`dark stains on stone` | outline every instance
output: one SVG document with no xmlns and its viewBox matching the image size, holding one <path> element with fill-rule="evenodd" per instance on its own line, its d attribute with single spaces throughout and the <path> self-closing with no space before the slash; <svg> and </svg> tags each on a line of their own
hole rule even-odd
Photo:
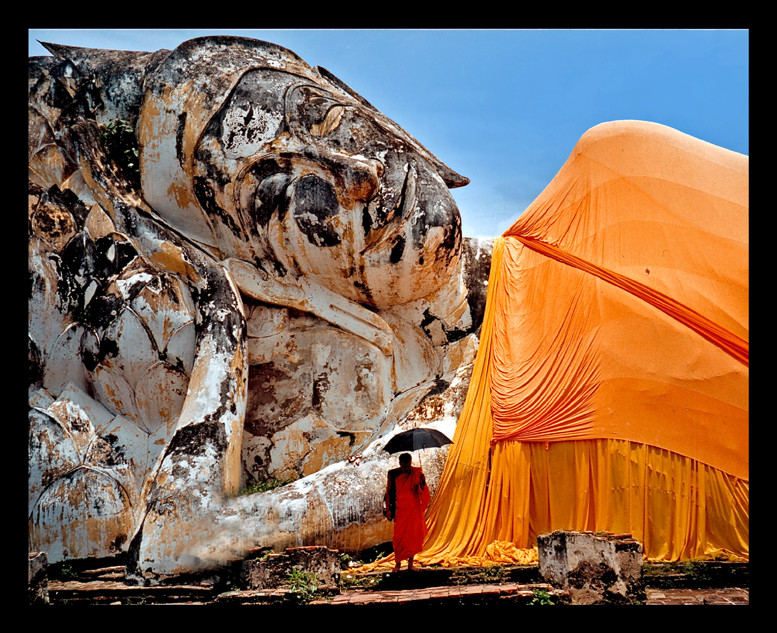
<svg viewBox="0 0 777 633">
<path fill-rule="evenodd" d="M 337 431 L 337 436 L 348 438 L 349 447 L 353 447 L 356 442 L 356 434 L 351 432 L 343 431 Z"/>
<path fill-rule="evenodd" d="M 405 246 L 405 238 L 400 235 L 396 239 L 390 253 L 390 262 L 395 265 L 401 261 Z"/>
<path fill-rule="evenodd" d="M 99 362 L 103 362 L 105 359 L 118 356 L 119 352 L 118 345 L 116 341 L 107 337 L 103 337 L 100 341 L 99 352 Z"/>
<path fill-rule="evenodd" d="M 143 526 L 141 521 L 140 527 L 130 541 L 127 551 L 126 573 L 129 580 L 139 580 L 142 573 L 140 566 L 140 557 L 141 545 L 143 542 Z"/>
<path fill-rule="evenodd" d="M 332 247 L 340 244 L 341 238 L 331 224 L 331 219 L 337 216 L 339 212 L 339 205 L 336 192 L 332 184 L 315 175 L 307 175 L 297 180 L 294 187 L 293 200 L 293 216 L 301 231 L 311 243 L 317 246 Z"/>
<path fill-rule="evenodd" d="M 279 261 L 277 259 L 274 254 L 270 255 L 266 253 L 262 256 L 259 256 L 254 259 L 254 263 L 259 270 L 271 275 L 276 275 L 280 278 L 286 277 L 288 271 L 284 265 Z"/>
<path fill-rule="evenodd" d="M 357 358 L 355 363 L 356 377 L 356 383 L 352 390 L 355 392 L 363 392 L 368 393 L 372 390 L 367 382 L 366 384 L 362 377 L 372 375 L 374 368 L 372 360 L 368 357 L 363 357 L 361 358 Z"/>
<path fill-rule="evenodd" d="M 69 282 L 73 283 L 77 288 L 79 279 L 90 280 L 94 279 L 98 274 L 94 243 L 86 233 L 82 232 L 69 241 L 62 252 L 62 260 L 66 270 L 70 275 Z"/>
<path fill-rule="evenodd" d="M 167 351 L 165 351 L 163 360 L 166 360 L 173 367 L 183 374 L 188 375 L 187 367 L 185 367 L 183 359 L 176 355 L 174 358 L 169 358 L 167 355 Z M 162 355 L 160 352 L 160 358 Z"/>
<path fill-rule="evenodd" d="M 253 365 L 249 368 L 248 387 L 248 399 L 245 420 L 245 430 L 255 436 L 270 436 L 288 424 L 291 419 L 307 410 L 310 406 L 311 393 L 309 384 L 299 386 L 293 376 L 285 371 L 276 363 L 270 362 Z M 284 416 L 278 421 L 277 411 L 284 411 Z M 291 395 L 287 398 L 283 398 L 283 393 Z"/>
<path fill-rule="evenodd" d="M 36 197 L 39 199 L 46 191 L 43 187 L 36 183 L 28 179 L 28 195 Z M 58 186 L 54 185 L 49 189 L 59 191 Z"/>
<path fill-rule="evenodd" d="M 369 287 L 363 282 L 359 278 L 354 278 L 353 283 L 354 287 L 358 288 L 365 296 L 369 300 L 371 300 L 371 293 Z M 368 305 L 363 307 L 369 307 Z"/>
<path fill-rule="evenodd" d="M 122 238 L 118 238 L 114 235 L 110 235 L 99 238 L 95 243 L 96 268 L 101 271 L 106 278 L 117 275 L 127 267 L 138 255 L 137 251 L 132 243 L 128 240 Z"/>
<path fill-rule="evenodd" d="M 590 561 L 584 560 L 573 569 L 569 570 L 568 575 L 568 581 L 571 586 L 584 586 L 587 584 L 597 589 L 601 592 L 612 585 L 618 580 L 618 576 L 610 566 L 605 564 L 597 564 Z"/>
<path fill-rule="evenodd" d="M 288 208 L 287 189 L 291 181 L 290 171 L 291 167 L 290 161 L 283 159 L 277 159 L 273 158 L 260 161 L 252 165 L 249 172 L 258 184 L 251 198 L 252 203 L 248 209 L 241 209 L 244 214 L 253 220 L 252 224 L 262 227 L 266 227 L 276 210 L 280 221 L 284 218 Z"/>
<path fill-rule="evenodd" d="M 362 224 L 363 234 L 366 236 L 370 231 L 372 227 L 372 217 L 366 205 L 362 212 Z"/>
<path fill-rule="evenodd" d="M 244 343 L 247 337 L 245 320 L 238 303 L 239 299 L 234 294 L 232 285 L 218 265 L 204 258 L 199 259 L 193 258 L 194 264 L 205 281 L 196 288 L 191 290 L 197 306 L 198 322 L 198 331 L 201 335 L 206 332 L 211 332 L 218 349 L 230 355 Z"/>
<path fill-rule="evenodd" d="M 99 89 L 103 104 L 120 113 L 120 117 L 134 123 L 137 117 L 143 95 L 143 81 L 145 74 L 153 70 L 170 52 L 162 50 L 151 53 L 128 51 L 86 49 L 55 44 L 42 43 L 53 54 L 54 58 L 30 58 L 31 75 L 47 72 L 56 77 L 65 77 L 73 74 L 80 78 L 89 78 L 90 83 Z"/>
<path fill-rule="evenodd" d="M 313 408 L 319 411 L 324 400 L 326 392 L 329 387 L 329 381 L 327 373 L 321 373 L 313 380 L 312 404 Z"/>
<path fill-rule="evenodd" d="M 34 340 L 28 336 L 28 368 L 27 366 L 28 380 L 29 384 L 37 388 L 42 386 L 43 372 L 43 362 L 40 351 Z"/>
<path fill-rule="evenodd" d="M 66 238 L 77 230 L 76 219 L 64 201 L 56 199 L 63 197 L 55 185 L 46 193 L 41 195 L 29 219 L 32 231 L 52 243 Z"/>
<path fill-rule="evenodd" d="M 207 147 L 199 146 L 195 151 L 195 158 L 197 162 L 197 169 L 202 171 L 205 175 L 204 178 L 214 184 L 222 191 L 232 182 L 232 176 L 227 172 L 218 167 L 220 160 L 213 156 L 213 151 Z"/>
<path fill-rule="evenodd" d="M 370 304 L 374 303 L 374 299 L 370 288 L 363 280 L 365 277 L 365 271 L 363 263 L 359 263 L 359 272 L 358 276 L 354 275 L 352 279 L 353 286 L 361 292 L 365 299 L 365 303 L 364 307 L 368 309 L 372 309 Z"/>
<path fill-rule="evenodd" d="M 180 164 L 183 166 L 185 159 L 183 149 L 183 138 L 185 130 L 187 118 L 187 112 L 182 112 L 178 117 L 178 125 L 176 131 L 176 140 L 175 144 L 176 148 L 176 155 Z"/>
<path fill-rule="evenodd" d="M 447 390 L 451 383 L 439 377 L 435 378 L 435 383 L 433 387 L 427 392 L 426 397 L 429 397 L 442 394 Z"/>
<path fill-rule="evenodd" d="M 422 249 L 424 241 L 431 229 L 438 227 L 443 228 L 443 238 L 434 256 L 442 261 L 458 256 L 461 240 L 461 222 L 460 215 L 455 205 L 439 207 L 429 203 L 434 201 L 433 195 L 439 195 L 434 187 L 429 192 L 419 186 L 419 194 L 414 208 L 423 210 L 416 222 L 412 226 L 412 237 L 414 246 L 418 249 Z M 429 201 L 426 197 L 432 198 Z"/>
<path fill-rule="evenodd" d="M 75 193 L 68 189 L 62 192 L 56 184 L 44 192 L 40 192 L 38 201 L 33 212 L 32 217 L 36 230 L 49 239 L 53 239 L 60 235 L 63 227 L 63 216 L 69 216 L 78 231 L 82 228 L 89 211 L 85 204 L 81 201 Z"/>
<path fill-rule="evenodd" d="M 280 369 L 271 360 L 270 362 L 262 363 L 251 366 L 249 374 L 249 391 L 251 395 L 250 399 L 253 406 L 266 405 L 275 402 L 275 397 L 273 385 L 279 382 L 289 381 L 291 377 Z"/>
<path fill-rule="evenodd" d="M 126 304 L 122 298 L 112 293 L 102 293 L 95 295 L 82 312 L 83 323 L 94 327 L 100 330 L 107 328 L 110 324 L 124 309 Z"/>
<path fill-rule="evenodd" d="M 86 460 L 90 465 L 107 466 L 111 466 L 115 465 L 112 456 L 112 449 L 111 444 L 101 437 L 95 437 L 91 441 L 87 450 Z M 75 423 L 72 428 L 76 428 Z M 88 426 L 85 430 L 89 431 Z"/>
<path fill-rule="evenodd" d="M 58 78 L 66 76 L 68 68 L 72 68 L 71 64 L 56 57 L 31 57 L 29 61 L 28 72 L 30 78 L 36 78 L 34 83 L 30 90 L 30 94 L 36 95 L 36 100 L 42 100 L 47 105 L 57 110 L 61 110 L 69 104 L 72 98 L 64 83 Z"/>
<path fill-rule="evenodd" d="M 125 302 L 123 298 L 106 291 L 109 285 L 138 258 L 138 253 L 133 243 L 116 234 L 107 235 L 93 242 L 86 232 L 80 232 L 70 239 L 59 255 L 51 253 L 50 258 L 59 271 L 58 284 L 58 292 L 61 304 L 69 311 L 75 320 L 98 329 L 106 328 L 124 308 Z M 139 285 L 131 290 L 136 295 L 143 287 Z"/>
<path fill-rule="evenodd" d="M 254 112 L 275 113 L 284 112 L 284 101 L 283 96 L 288 85 L 292 80 L 290 76 L 273 71 L 257 70 L 245 74 L 216 118 L 218 136 L 223 138 L 222 125 L 224 114 L 228 111 L 244 111 L 243 126 L 238 130 L 231 126 L 229 135 L 222 139 L 228 149 L 234 147 L 237 141 L 252 144 L 277 137 L 286 124 L 282 120 L 277 127 L 272 123 L 268 126 L 273 117 L 257 117 Z"/>
<path fill-rule="evenodd" d="M 265 462 L 269 462 L 269 458 L 265 455 L 264 459 L 259 455 L 254 455 L 253 459 L 254 467 L 254 474 L 255 474 L 263 470 L 265 478 L 267 476 L 266 469 L 264 469 Z"/>
<path fill-rule="evenodd" d="M 52 254 L 52 260 L 58 264 L 59 273 L 58 290 L 61 302 L 77 321 L 100 328 L 106 327 L 120 311 L 123 303 L 122 299 L 105 291 L 109 284 L 137 258 L 138 254 L 131 242 L 112 235 L 105 236 L 94 242 L 85 231 L 74 236 L 67 244 L 59 256 Z"/>
<path fill-rule="evenodd" d="M 118 437 L 113 434 L 109 434 L 101 438 L 109 444 L 110 448 L 110 454 L 105 463 L 112 466 L 127 463 L 125 448 L 120 442 Z"/>
<path fill-rule="evenodd" d="M 422 321 L 421 319 L 420 327 L 426 332 L 428 336 L 431 336 L 430 327 L 435 322 L 439 321 L 438 317 L 437 317 L 431 313 L 429 307 L 424 310 Z"/>
<path fill-rule="evenodd" d="M 428 222 L 428 216 L 424 213 L 423 220 L 413 227 L 413 235 L 419 245 L 423 243 L 423 240 L 432 228 L 440 226 L 443 230 L 443 238 L 431 256 L 438 266 L 446 268 L 460 256 L 462 239 L 461 232 L 461 222 L 459 212 L 453 213 L 444 213 Z M 419 228 L 421 232 L 421 238 L 417 239 Z"/>
<path fill-rule="evenodd" d="M 429 326 L 438 320 L 437 317 L 432 314 L 431 313 L 429 308 L 425 308 L 422 319 L 419 325 L 425 331 L 429 334 Z"/>
<path fill-rule="evenodd" d="M 464 258 L 463 273 L 464 280 L 467 290 L 467 298 L 473 325 L 473 330 L 477 330 L 481 326 L 484 315 L 487 293 L 487 284 L 491 263 L 491 241 L 487 240 L 483 243 L 477 239 L 467 238 L 463 240 L 462 254 Z"/>
<path fill-rule="evenodd" d="M 214 192 L 209 180 L 199 176 L 194 178 L 193 186 L 194 192 L 201 207 L 212 217 L 217 218 L 220 223 L 226 227 L 235 236 L 240 239 L 244 238 L 244 231 L 227 212 L 218 205 L 216 201 Z"/>
<path fill-rule="evenodd" d="M 127 540 L 127 535 L 122 533 L 117 535 L 115 539 L 111 542 L 110 547 L 110 552 L 120 553 L 122 550 L 124 544 Z"/>
<path fill-rule="evenodd" d="M 102 96 L 92 77 L 83 77 L 79 71 L 74 69 L 72 76 L 76 79 L 69 87 L 73 94 L 68 103 L 62 103 L 59 123 L 66 126 L 82 119 L 94 119 L 96 111 L 103 108 Z"/>
<path fill-rule="evenodd" d="M 168 446 L 166 453 L 168 457 L 172 455 L 191 457 L 206 455 L 209 446 L 215 447 L 215 454 L 224 456 L 227 446 L 227 440 L 224 425 L 217 420 L 190 424 L 178 430 L 173 437 Z"/>
<path fill-rule="evenodd" d="M 451 343 L 459 340 L 471 333 L 471 331 L 457 328 L 452 329 L 446 331 L 447 342 Z"/>
</svg>

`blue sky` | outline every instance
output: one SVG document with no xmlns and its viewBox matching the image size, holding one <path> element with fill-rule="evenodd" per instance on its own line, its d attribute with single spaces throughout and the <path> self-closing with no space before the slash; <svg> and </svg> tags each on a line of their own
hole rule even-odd
<svg viewBox="0 0 777 633">
<path fill-rule="evenodd" d="M 470 185 L 452 191 L 462 214 L 464 235 L 472 237 L 494 237 L 508 228 L 557 173 L 581 135 L 592 126 L 616 119 L 640 119 L 661 123 L 733 151 L 749 154 L 749 31 L 740 29 L 647 30 L 551 29 L 345 29 L 29 29 L 29 56 L 48 54 L 36 40 L 79 46 L 148 51 L 173 48 L 190 37 L 221 34 L 240 35 L 270 41 L 290 49 L 310 64 L 326 67 L 414 136 L 453 169 L 471 179 Z"/>
</svg>

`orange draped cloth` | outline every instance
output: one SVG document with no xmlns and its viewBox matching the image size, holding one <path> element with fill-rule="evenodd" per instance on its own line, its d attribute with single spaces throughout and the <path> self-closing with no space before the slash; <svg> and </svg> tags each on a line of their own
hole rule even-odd
<svg viewBox="0 0 777 633">
<path fill-rule="evenodd" d="M 430 494 L 421 467 L 411 467 L 410 472 L 405 473 L 398 469 L 391 471 L 389 475 L 389 490 L 393 479 L 394 490 L 393 492 L 395 512 L 394 521 L 393 550 L 394 558 L 397 562 L 411 558 L 421 551 L 427 530 L 424 513 L 430 501 Z M 392 493 L 387 489 L 387 495 Z"/>
<path fill-rule="evenodd" d="M 429 535 L 420 562 L 444 564 L 532 561 L 537 535 L 557 529 L 629 532 L 642 541 L 648 558 L 671 560 L 723 555 L 739 558 L 749 557 L 749 239 L 748 158 L 657 124 L 620 120 L 588 130 L 551 183 L 494 246 L 488 298 L 476 364 L 443 475 L 429 511 Z"/>
</svg>

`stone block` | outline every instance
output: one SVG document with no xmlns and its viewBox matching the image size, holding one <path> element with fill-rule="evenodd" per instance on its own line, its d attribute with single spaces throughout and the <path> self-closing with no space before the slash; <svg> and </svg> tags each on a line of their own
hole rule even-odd
<svg viewBox="0 0 777 633">
<path fill-rule="evenodd" d="M 287 579 L 292 570 L 296 569 L 314 574 L 320 584 L 319 588 L 332 591 L 338 589 L 340 572 L 339 551 L 321 546 L 310 546 L 306 547 L 288 548 L 281 553 L 259 551 L 257 557 L 243 561 L 240 576 L 241 585 L 247 589 L 273 589 L 287 586 Z"/>
<path fill-rule="evenodd" d="M 28 603 L 31 605 L 42 605 L 49 604 L 47 571 L 48 567 L 48 561 L 47 554 L 42 552 L 37 552 L 33 553 L 29 553 L 28 566 Z"/>
<path fill-rule="evenodd" d="M 565 531 L 555 531 L 549 534 L 538 536 L 539 571 L 543 578 L 552 585 L 569 591 L 573 604 L 604 604 L 641 602 L 645 597 L 642 567 L 643 546 L 629 534 L 617 534 Z"/>
</svg>

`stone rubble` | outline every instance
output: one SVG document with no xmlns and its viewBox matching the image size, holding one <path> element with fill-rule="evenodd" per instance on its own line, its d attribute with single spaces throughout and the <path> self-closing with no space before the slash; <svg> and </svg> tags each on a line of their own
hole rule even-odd
<svg viewBox="0 0 777 633">
<path fill-rule="evenodd" d="M 482 606 L 509 605 L 544 606 L 574 606 L 590 603 L 578 599 L 580 594 L 546 581 L 541 574 L 539 565 L 502 568 L 499 582 L 481 568 L 420 568 L 413 572 L 374 572 L 364 575 L 357 583 L 343 579 L 344 572 L 334 567 L 339 553 L 326 547 L 293 548 L 274 557 L 270 573 L 257 572 L 256 560 L 270 560 L 260 552 L 254 552 L 259 559 L 248 559 L 239 565 L 232 581 L 210 577 L 196 576 L 166 585 L 139 586 L 128 581 L 121 565 L 82 569 L 71 580 L 47 579 L 40 553 L 30 557 L 29 601 L 31 606 L 78 604 L 134 605 L 147 604 L 208 605 L 260 605 L 329 608 L 341 606 Z M 638 600 L 625 601 L 618 599 L 601 604 L 640 605 L 749 605 L 748 564 L 711 561 L 697 564 L 701 573 L 687 577 L 679 572 L 668 574 L 664 570 L 648 568 L 644 576 L 644 591 Z M 329 580 L 305 602 L 283 581 L 291 568 L 329 572 Z"/>
</svg>

